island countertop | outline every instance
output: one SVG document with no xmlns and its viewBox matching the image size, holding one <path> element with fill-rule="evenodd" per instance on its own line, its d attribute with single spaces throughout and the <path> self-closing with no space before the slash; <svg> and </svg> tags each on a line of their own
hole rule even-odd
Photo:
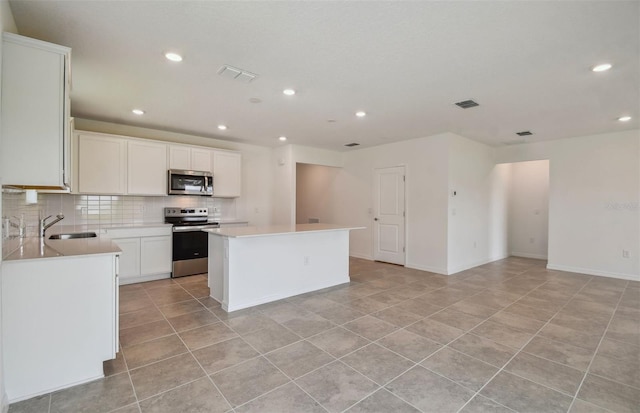
<svg viewBox="0 0 640 413">
<path fill-rule="evenodd" d="M 205 229 L 202 231 L 215 235 L 234 238 L 247 237 L 256 237 L 263 236 L 282 235 L 298 233 L 350 230 L 364 229 L 365 227 L 346 226 L 342 225 L 318 223 L 312 224 L 282 225 L 258 226 L 253 226 L 209 229 Z"/>
</svg>

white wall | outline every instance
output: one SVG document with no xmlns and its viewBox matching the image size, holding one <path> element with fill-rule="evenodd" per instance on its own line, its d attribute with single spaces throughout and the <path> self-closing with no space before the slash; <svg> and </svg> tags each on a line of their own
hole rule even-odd
<svg viewBox="0 0 640 413">
<path fill-rule="evenodd" d="M 251 225 L 266 225 L 271 223 L 272 219 L 273 171 L 274 167 L 271 148 L 247 144 L 158 130 L 76 118 L 75 123 L 75 129 L 115 134 L 172 142 L 205 146 L 224 149 L 237 150 L 242 153 L 242 196 L 235 201 L 235 207 L 237 218 L 245 219 L 249 221 Z"/>
<path fill-rule="evenodd" d="M 508 255 L 509 247 L 509 208 L 511 172 L 511 166 L 508 164 L 499 164 L 494 166 L 491 175 L 489 215 L 488 234 L 488 246 L 489 244 L 488 256 L 500 258 Z"/>
<path fill-rule="evenodd" d="M 271 164 L 273 180 L 273 194 L 272 223 L 278 225 L 288 225 L 295 224 L 295 193 L 296 183 L 295 179 L 296 163 L 293 159 L 293 152 L 291 144 L 273 150 Z"/>
<path fill-rule="evenodd" d="M 351 255 L 371 259 L 373 258 L 373 215 L 369 212 L 373 205 L 374 169 L 402 165 L 406 166 L 406 236 L 407 240 L 406 265 L 408 267 L 443 273 L 447 272 L 447 229 L 448 175 L 448 150 L 451 134 L 442 134 L 428 137 L 357 150 L 345 153 L 344 166 L 336 179 L 333 208 L 337 223 L 368 227 L 364 230 L 351 231 Z"/>
<path fill-rule="evenodd" d="M 496 149 L 497 162 L 514 162 L 545 159 L 550 159 L 549 181 L 549 233 L 548 268 L 640 280 L 640 130 L 626 131 L 506 147 Z M 629 251 L 629 258 L 622 258 L 622 250 Z"/>
<path fill-rule="evenodd" d="M 453 134 L 450 138 L 448 171 L 449 197 L 448 235 L 447 239 L 448 251 L 447 273 L 452 274 L 463 270 L 508 256 L 506 225 L 508 198 L 507 174 L 503 168 L 495 168 L 492 148 Z"/>
<path fill-rule="evenodd" d="M 302 163 L 297 163 L 296 170 L 296 223 L 301 224 L 308 223 L 310 218 L 316 218 L 323 223 L 334 223 L 333 210 L 332 206 L 334 193 L 333 189 L 336 179 L 340 172 L 340 168 L 317 165 L 313 165 Z"/>
<path fill-rule="evenodd" d="M 547 260 L 548 252 L 549 174 L 549 160 L 543 160 L 539 161 L 519 162 L 511 164 L 503 164 L 511 167 L 511 178 L 509 216 L 509 245 L 510 255 Z"/>
<path fill-rule="evenodd" d="M 5 413 L 8 409 L 8 399 L 5 391 L 2 345 L 2 294 L 1 286 L 2 282 L 0 278 L 0 399 L 0 409 Z M 0 0 L 0 34 L 4 31 L 15 33 L 17 33 L 17 29 L 13 17 L 9 4 L 7 0 Z M 1 59 L 2 53 L 2 44 L 0 41 L 0 82 L 1 80 L 1 71 L 2 63 Z M 2 195 L 0 190 L 0 205 L 2 200 Z M 0 275 L 2 264 L 0 256 Z M 2 240 L 0 238 L 0 251 L 2 246 L 1 244 Z M 2 216 L 2 211 L 0 206 L 0 216 Z M 1 81 L 0 83 L 0 95 L 1 93 Z M 0 177 L 0 182 L 2 181 L 2 177 Z"/>
</svg>

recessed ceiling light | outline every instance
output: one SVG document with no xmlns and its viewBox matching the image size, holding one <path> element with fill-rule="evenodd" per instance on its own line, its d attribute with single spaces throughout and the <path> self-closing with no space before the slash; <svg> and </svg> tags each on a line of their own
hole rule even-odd
<svg viewBox="0 0 640 413">
<path fill-rule="evenodd" d="M 366 116 L 366 112 L 362 111 L 359 111 L 354 114 L 358 117 L 364 117 Z"/>
<path fill-rule="evenodd" d="M 140 109 L 133 109 L 132 112 L 133 113 L 137 115 L 142 115 L 146 112 Z"/>
<path fill-rule="evenodd" d="M 604 63 L 594 66 L 592 69 L 592 71 L 597 72 L 601 72 L 606 71 L 612 68 L 612 65 L 608 63 Z"/>
<path fill-rule="evenodd" d="M 220 130 L 225 130 L 228 128 L 226 127 L 228 126 L 224 125 L 221 124 L 216 127 Z"/>
<path fill-rule="evenodd" d="M 183 60 L 181 56 L 179 54 L 171 52 L 169 52 L 165 54 L 165 57 L 169 60 L 175 62 L 180 62 Z"/>
<path fill-rule="evenodd" d="M 630 120 L 631 120 L 631 116 L 621 116 L 623 117 L 619 117 L 617 120 L 622 122 L 626 122 Z"/>
<path fill-rule="evenodd" d="M 278 139 L 281 141 L 286 141 L 287 139 L 288 138 L 284 136 L 280 136 Z"/>
<path fill-rule="evenodd" d="M 283 90 L 283 94 L 288 95 L 286 96 L 291 96 L 295 95 L 296 91 L 293 89 L 288 88 Z"/>
</svg>

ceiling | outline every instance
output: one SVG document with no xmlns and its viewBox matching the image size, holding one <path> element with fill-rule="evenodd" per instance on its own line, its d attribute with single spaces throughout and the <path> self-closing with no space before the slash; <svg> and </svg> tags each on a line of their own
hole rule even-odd
<svg viewBox="0 0 640 413">
<path fill-rule="evenodd" d="M 72 47 L 72 116 L 270 146 L 281 145 L 277 138 L 283 135 L 292 143 L 336 150 L 350 150 L 344 144 L 358 141 L 362 147 L 450 132 L 494 146 L 523 142 L 532 142 L 638 128 L 640 93 L 640 1 L 618 1 L 360 2 L 293 1 L 289 2 L 9 0 L 19 34 Z M 217 75 L 225 63 L 259 75 L 247 84 Z M 611 62 L 613 69 L 597 74 L 589 69 L 600 62 Z M 481 105 L 470 109 L 459 109 L 454 103 L 471 98 Z M 185 60 L 174 64 L 163 57 L 166 51 L 179 52 Z M 296 89 L 296 96 L 285 96 L 281 91 L 287 87 Z M 514 133 L 528 129 L 533 135 L 523 139 Z M 616 120 L 624 114 L 634 118 L 625 124 Z M 132 114 L 133 107 L 147 111 L 142 117 Z M 368 112 L 363 119 L 354 115 L 359 109 Z M 225 132 L 217 129 L 218 123 L 229 126 Z"/>
</svg>

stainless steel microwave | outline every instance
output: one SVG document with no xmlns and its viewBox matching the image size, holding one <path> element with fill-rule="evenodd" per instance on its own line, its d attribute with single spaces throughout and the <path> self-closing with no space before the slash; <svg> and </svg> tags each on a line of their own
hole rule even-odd
<svg viewBox="0 0 640 413">
<path fill-rule="evenodd" d="M 206 171 L 174 170 L 168 170 L 168 195 L 185 195 L 208 196 L 213 196 L 213 177 L 211 173 Z"/>
</svg>

